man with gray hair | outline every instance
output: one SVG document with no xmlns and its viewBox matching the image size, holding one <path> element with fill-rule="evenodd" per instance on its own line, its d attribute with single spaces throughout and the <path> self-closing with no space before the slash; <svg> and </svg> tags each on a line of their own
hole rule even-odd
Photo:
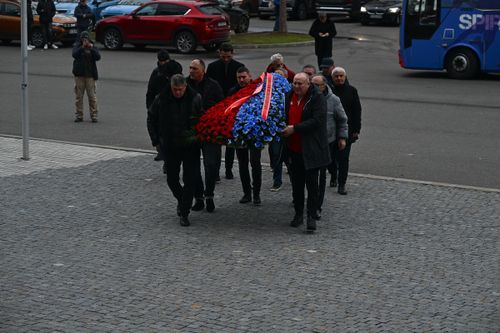
<svg viewBox="0 0 500 333">
<path fill-rule="evenodd" d="M 361 128 L 361 105 L 357 90 L 354 86 L 350 85 L 348 81 L 345 69 L 341 67 L 335 67 L 332 72 L 332 77 L 334 85 L 332 91 L 335 95 L 339 97 L 348 118 L 348 138 L 346 146 L 344 150 L 334 149 L 331 173 L 331 179 L 330 186 L 333 187 L 337 186 L 337 180 L 338 182 L 338 193 L 345 196 L 347 193 L 345 186 L 348 174 L 349 164 L 349 159 L 352 143 L 358 140 Z"/>
<path fill-rule="evenodd" d="M 199 146 L 194 129 L 202 113 L 202 97 L 193 89 L 188 87 L 186 79 L 180 74 L 176 74 L 171 77 L 169 89 L 164 89 L 155 99 L 148 111 L 148 128 L 153 146 L 161 146 L 166 164 L 167 183 L 173 195 L 177 200 L 177 214 L 180 218 L 180 226 L 190 226 L 188 217 L 192 204 L 197 173 L 200 162 Z M 183 169 L 183 185 L 180 184 L 179 178 L 181 164 Z"/>
<path fill-rule="evenodd" d="M 286 66 L 284 62 L 284 57 L 279 53 L 275 53 L 277 54 L 273 54 L 270 58 L 271 62 L 268 66 L 266 70 L 266 72 L 272 73 L 276 71 L 278 69 L 284 69 L 287 71 L 288 75 L 287 79 L 290 83 L 292 82 L 295 75 L 295 72 L 290 69 Z"/>
</svg>

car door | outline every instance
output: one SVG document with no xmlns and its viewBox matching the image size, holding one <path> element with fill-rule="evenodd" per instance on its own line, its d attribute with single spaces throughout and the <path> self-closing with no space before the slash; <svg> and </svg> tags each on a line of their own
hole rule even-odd
<svg viewBox="0 0 500 333">
<path fill-rule="evenodd" d="M 175 33 L 178 27 L 182 25 L 184 20 L 184 15 L 190 11 L 190 8 L 179 4 L 172 4 L 162 3 L 164 4 L 159 4 L 157 14 L 157 20 L 152 28 L 154 28 L 157 33 L 157 41 L 162 42 L 167 42 L 173 39 Z"/>
<path fill-rule="evenodd" d="M 141 7 L 135 11 L 123 18 L 125 22 L 122 26 L 123 31 L 124 31 L 128 38 L 127 39 L 131 41 L 138 40 L 136 41 L 142 40 L 142 41 L 151 39 L 151 37 L 148 33 L 149 27 L 148 29 L 147 23 L 151 18 L 155 17 L 157 9 L 158 3 L 150 3 Z"/>
<path fill-rule="evenodd" d="M 20 39 L 20 6 L 12 3 L 0 2 L 0 39 L 7 40 L 16 40 Z"/>
</svg>

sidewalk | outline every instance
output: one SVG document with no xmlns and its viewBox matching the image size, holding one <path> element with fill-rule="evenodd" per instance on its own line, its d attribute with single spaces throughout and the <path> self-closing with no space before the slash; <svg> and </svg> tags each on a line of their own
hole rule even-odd
<svg viewBox="0 0 500 333">
<path fill-rule="evenodd" d="M 238 204 L 242 190 L 238 179 L 222 181 L 216 188 L 216 212 L 193 212 L 189 229 L 179 225 L 174 202 L 158 163 L 150 154 L 31 140 L 31 161 L 20 161 L 22 143 L 19 139 L 0 137 L 0 332 L 382 332 L 498 332 L 500 325 L 499 296 L 500 193 L 355 177 L 349 177 L 348 196 L 341 196 L 329 187 L 318 233 L 311 235 L 287 226 L 293 215 L 289 181 L 278 193 L 270 192 L 272 173 L 263 167 L 262 207 Z"/>
</svg>

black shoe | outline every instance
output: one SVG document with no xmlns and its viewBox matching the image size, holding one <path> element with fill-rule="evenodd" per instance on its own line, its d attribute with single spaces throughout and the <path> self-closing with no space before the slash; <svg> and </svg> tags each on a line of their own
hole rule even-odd
<svg viewBox="0 0 500 333">
<path fill-rule="evenodd" d="M 290 224 L 291 227 L 297 227 L 303 224 L 303 214 L 296 214 Z"/>
<path fill-rule="evenodd" d="M 163 158 L 159 153 L 154 157 L 154 161 L 162 161 L 163 159 Z"/>
<path fill-rule="evenodd" d="M 210 213 L 214 211 L 215 210 L 215 206 L 214 201 L 212 198 L 207 198 L 206 201 L 206 208 L 207 212 L 211 212 Z"/>
<path fill-rule="evenodd" d="M 227 171 L 226 169 L 225 178 L 228 179 L 234 179 L 234 176 L 232 170 L 228 169 Z"/>
<path fill-rule="evenodd" d="M 331 177 L 330 183 L 330 187 L 337 187 L 337 180 L 332 178 Z"/>
<path fill-rule="evenodd" d="M 76 118 L 74 121 L 76 123 L 81 122 L 84 120 L 81 118 Z"/>
<path fill-rule="evenodd" d="M 261 200 L 259 195 L 254 195 L 253 204 L 256 206 L 261 205 Z"/>
<path fill-rule="evenodd" d="M 240 200 L 239 202 L 243 204 L 247 203 L 252 201 L 251 196 L 252 195 L 244 195 Z"/>
<path fill-rule="evenodd" d="M 183 226 L 190 226 L 190 222 L 187 216 L 183 216 L 181 217 L 180 218 L 180 225 Z"/>
<path fill-rule="evenodd" d="M 205 205 L 203 199 L 195 199 L 195 203 L 192 207 L 191 210 L 194 211 L 200 211 L 204 209 Z"/>
<path fill-rule="evenodd" d="M 338 193 L 342 195 L 347 195 L 347 192 L 345 188 L 345 185 L 339 185 L 338 189 Z"/>
<path fill-rule="evenodd" d="M 308 232 L 312 232 L 316 230 L 316 219 L 310 216 L 308 216 L 307 221 L 307 230 Z"/>
</svg>

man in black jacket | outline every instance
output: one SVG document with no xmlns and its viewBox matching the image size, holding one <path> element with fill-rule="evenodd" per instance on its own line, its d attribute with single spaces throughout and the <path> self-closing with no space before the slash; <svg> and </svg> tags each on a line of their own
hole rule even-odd
<svg viewBox="0 0 500 333">
<path fill-rule="evenodd" d="M 153 103 L 148 112 L 148 128 L 153 146 L 160 146 L 166 159 L 167 181 L 169 187 L 177 201 L 177 212 L 182 226 L 189 226 L 190 222 L 188 218 L 192 203 L 196 176 L 200 162 L 199 147 L 195 134 L 194 128 L 202 113 L 202 105 L 201 96 L 187 85 L 186 79 L 180 74 L 174 74 L 170 81 L 170 88 L 161 92 Z M 181 163 L 183 168 L 183 186 L 179 181 Z"/>
<path fill-rule="evenodd" d="M 318 198 L 319 190 L 318 175 L 321 167 L 326 167 L 330 162 L 326 123 L 327 108 L 325 98 L 316 88 L 312 86 L 306 73 L 297 73 L 293 81 L 293 90 L 286 96 L 285 105 L 285 111 L 288 125 L 282 132 L 287 141 L 286 145 L 287 157 L 290 167 L 295 215 L 290 225 L 298 228 L 303 222 L 304 203 L 305 195 L 303 186 L 307 186 L 307 232 L 313 232 L 316 228 L 316 221 L 319 217 L 317 213 L 319 206 Z"/>
<path fill-rule="evenodd" d="M 148 82 L 148 86 L 146 94 L 146 107 L 148 110 L 155 98 L 163 89 L 168 89 L 170 77 L 176 74 L 182 74 L 182 68 L 181 64 L 174 60 L 170 58 L 168 51 L 164 49 L 160 49 L 157 54 L 157 67 L 153 70 L 151 74 Z M 163 160 L 160 147 L 157 145 L 156 149 L 158 153 L 154 160 L 157 161 Z M 165 166 L 164 169 L 165 172 Z"/>
<path fill-rule="evenodd" d="M 219 59 L 209 64 L 207 68 L 207 76 L 217 81 L 223 90 L 224 96 L 228 96 L 228 90 L 237 85 L 236 74 L 238 69 L 245 65 L 233 59 L 234 53 L 233 46 L 229 43 L 222 43 L 219 49 Z M 226 171 L 225 173 L 226 179 L 232 179 L 234 178 L 232 170 L 235 152 L 234 148 L 226 147 L 225 152 L 225 167 Z"/>
<path fill-rule="evenodd" d="M 318 12 L 318 17 L 313 23 L 308 34 L 315 39 L 315 53 L 317 57 L 318 65 L 319 67 L 323 58 L 332 58 L 332 49 L 333 39 L 337 33 L 336 28 L 334 22 L 328 19 L 326 13 L 322 12 Z"/>
<path fill-rule="evenodd" d="M 75 77 L 76 113 L 75 122 L 83 122 L 83 98 L 85 91 L 87 93 L 89 104 L 89 109 L 92 122 L 97 122 L 98 108 L 97 110 L 96 82 L 98 79 L 98 72 L 96 62 L 100 60 L 101 56 L 98 50 L 94 45 L 91 40 L 88 32 L 83 32 L 80 36 L 80 40 L 76 42 L 73 48 L 72 55 L 74 59 L 73 64 L 73 73 Z"/>
<path fill-rule="evenodd" d="M 51 48 L 57 49 L 58 47 L 53 44 L 52 37 L 52 20 L 56 13 L 56 9 L 53 0 L 40 0 L 37 5 L 36 9 L 39 16 L 39 20 L 42 30 L 44 42 L 44 49 L 48 49 L 48 47 L 53 47 Z"/>
<path fill-rule="evenodd" d="M 343 107 L 348 118 L 348 139 L 345 149 L 341 150 L 337 149 L 333 151 L 332 176 L 330 183 L 330 187 L 335 187 L 337 180 L 337 166 L 338 168 L 338 193 L 345 196 L 347 193 L 345 186 L 348 174 L 349 166 L 349 159 L 352 143 L 358 140 L 361 128 L 361 105 L 357 90 L 356 88 L 348 83 L 345 69 L 341 67 L 337 67 L 333 70 L 332 75 L 334 86 L 332 90 L 334 94 L 340 98 Z"/>
<path fill-rule="evenodd" d="M 76 27 L 77 27 L 78 36 L 84 31 L 89 31 L 92 26 L 93 22 L 94 16 L 91 9 L 90 8 L 87 4 L 87 0 L 80 0 L 74 11 L 74 15 L 77 19 Z"/>
<path fill-rule="evenodd" d="M 213 143 L 202 143 L 203 160 L 205 171 L 205 191 L 204 189 L 200 165 L 198 171 L 195 192 L 195 203 L 192 208 L 193 211 L 201 211 L 205 206 L 203 199 L 205 195 L 206 201 L 206 208 L 207 212 L 212 212 L 215 210 L 214 197 L 215 184 L 218 177 L 218 169 L 220 165 L 221 155 L 221 146 Z M 208 77 L 205 72 L 205 64 L 202 59 L 195 59 L 190 63 L 189 72 L 189 76 L 187 79 L 188 85 L 201 95 L 203 107 L 205 111 L 216 104 L 224 98 L 222 89 L 216 81 Z"/>
</svg>

